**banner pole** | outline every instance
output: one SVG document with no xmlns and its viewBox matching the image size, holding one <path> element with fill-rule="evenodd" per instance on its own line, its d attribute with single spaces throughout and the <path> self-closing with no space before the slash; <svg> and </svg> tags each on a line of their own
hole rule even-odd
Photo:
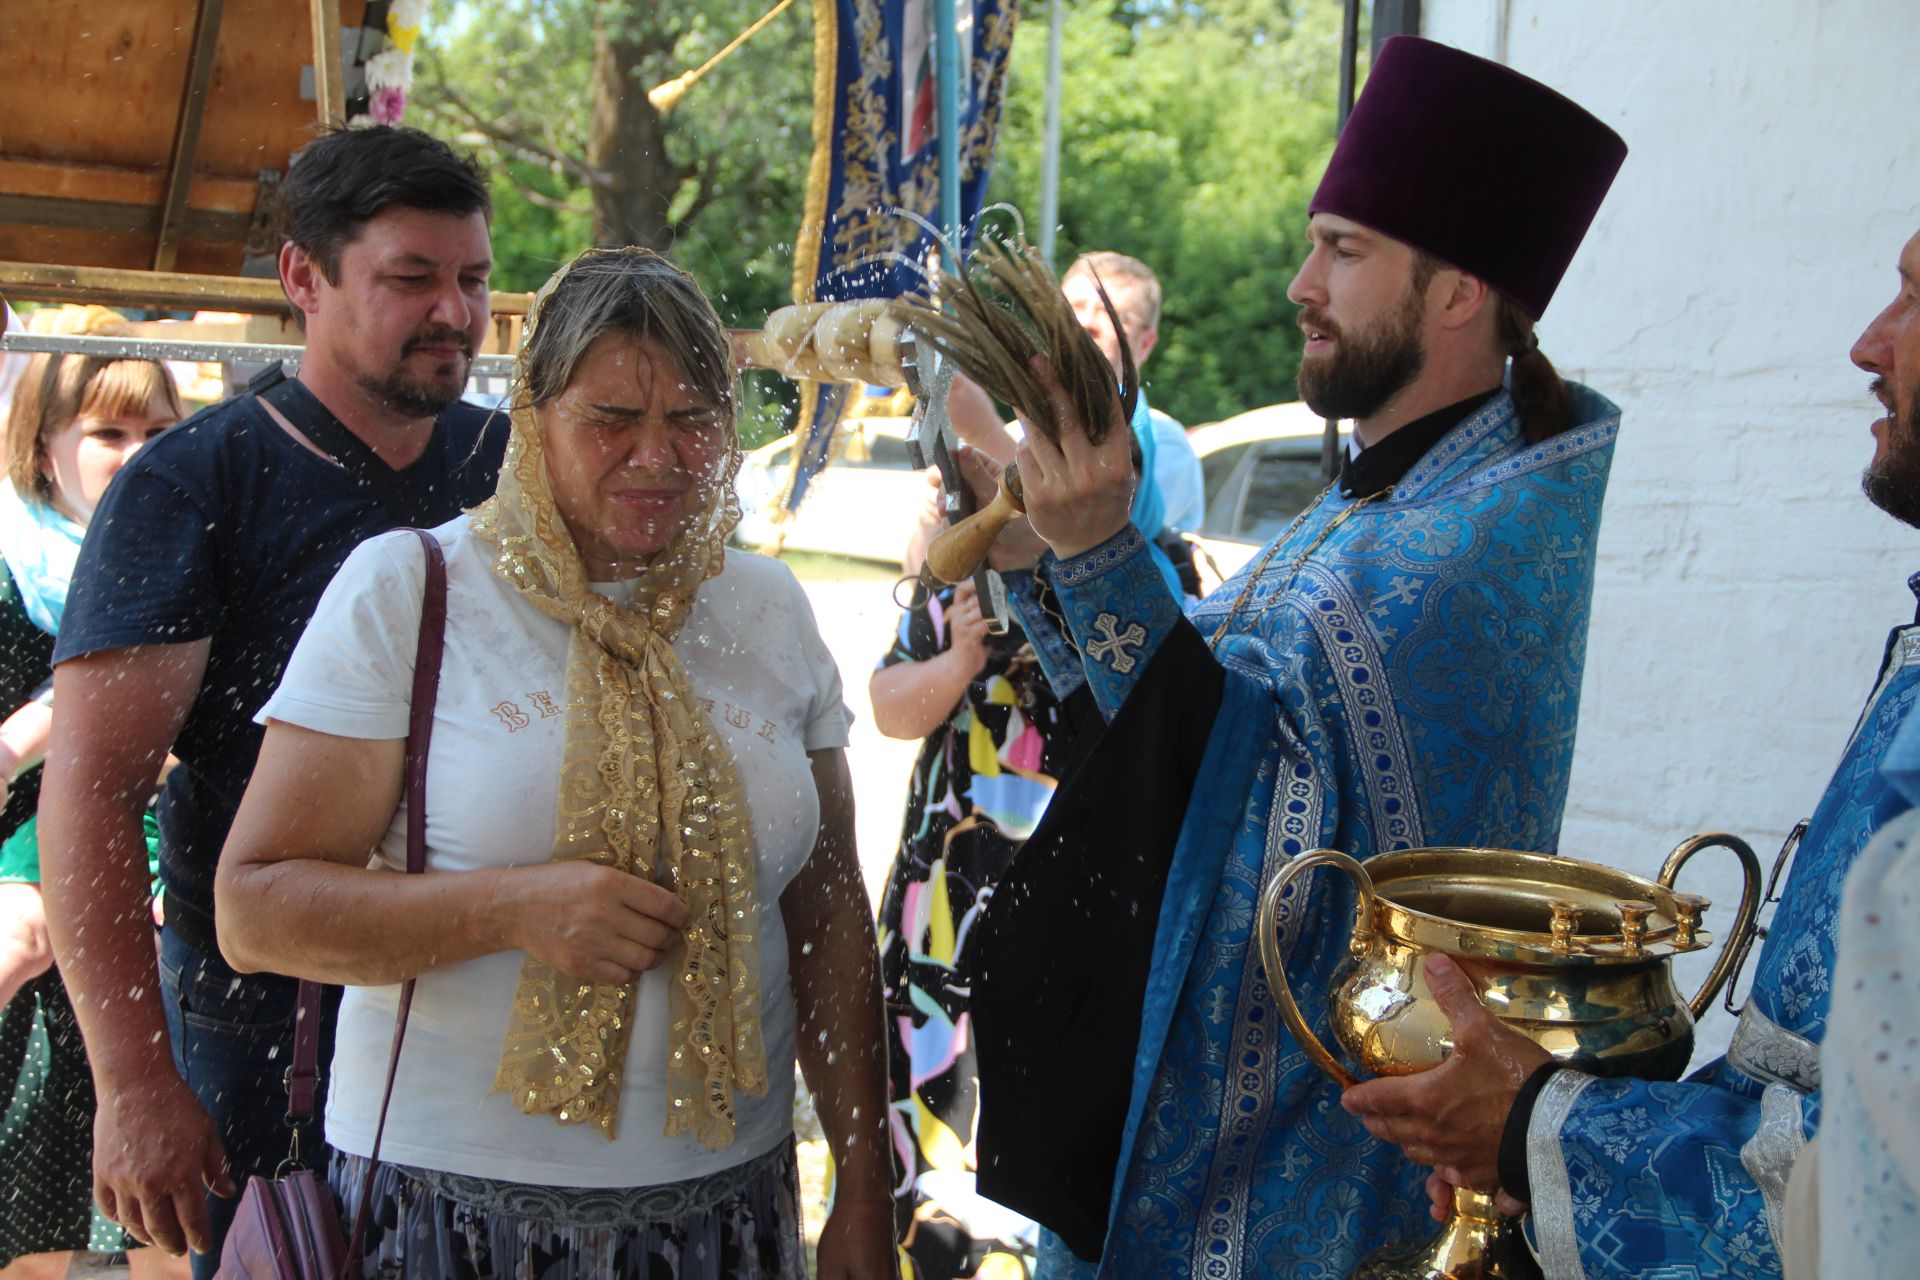
<svg viewBox="0 0 1920 1280">
<path fill-rule="evenodd" d="M 958 252 L 960 241 L 961 186 L 959 168 L 960 144 L 960 86 L 961 64 L 957 26 L 958 20 L 956 0 L 934 0 L 940 209 L 940 223 L 943 234 Z M 949 262 L 950 269 L 958 271 L 961 263 Z"/>
<path fill-rule="evenodd" d="M 1040 253 L 1051 268 L 1056 265 L 1056 237 L 1059 219 L 1059 188 L 1063 9 L 1062 0 L 1049 0 L 1046 84 L 1045 89 L 1040 204 L 1040 223 L 1037 242 Z"/>
</svg>

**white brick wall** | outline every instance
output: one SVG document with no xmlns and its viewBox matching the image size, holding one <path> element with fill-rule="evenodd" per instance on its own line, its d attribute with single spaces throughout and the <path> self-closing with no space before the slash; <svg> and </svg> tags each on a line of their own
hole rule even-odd
<svg viewBox="0 0 1920 1280">
<path fill-rule="evenodd" d="M 1504 31 L 1507 63 L 1582 102 L 1627 139 L 1631 156 L 1541 327 L 1543 346 L 1560 368 L 1620 402 L 1625 414 L 1605 515 L 1565 850 L 1650 874 L 1680 837 L 1710 827 L 1743 834 L 1768 864 L 1791 823 L 1811 812 L 1871 683 L 1886 630 L 1914 613 L 1904 577 L 1920 567 L 1920 536 L 1868 507 L 1857 488 L 1877 410 L 1846 353 L 1861 329 L 1894 294 L 1896 254 L 1920 221 L 1920 9 L 1910 0 L 1750 0 L 1733 6 L 1670 0 L 1425 0 L 1425 35 L 1492 57 Z M 1686 886 L 1711 894 L 1723 930 L 1739 893 L 1731 871 Z M 1701 1028 L 1702 1049 L 1719 1050 L 1731 1029 L 1724 1013 Z M 1682 969 L 1690 990 L 1705 964 Z"/>
</svg>

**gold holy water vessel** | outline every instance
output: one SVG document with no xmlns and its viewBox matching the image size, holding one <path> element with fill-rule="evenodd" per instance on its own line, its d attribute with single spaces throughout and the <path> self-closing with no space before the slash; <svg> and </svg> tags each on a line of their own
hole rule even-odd
<svg viewBox="0 0 1920 1280">
<path fill-rule="evenodd" d="M 1422 848 L 1376 855 L 1363 864 L 1336 850 L 1318 849 L 1291 859 L 1263 892 L 1257 929 L 1269 984 L 1287 1026 L 1308 1057 L 1344 1088 L 1357 1079 L 1308 1027 L 1289 989 L 1275 925 L 1279 906 L 1290 885 L 1319 866 L 1334 866 L 1354 880 L 1359 895 L 1349 957 L 1335 973 L 1328 1007 L 1335 1041 L 1366 1073 L 1403 1076 L 1438 1065 L 1452 1049 L 1449 1022 L 1426 985 L 1422 960 L 1431 951 L 1453 956 L 1493 1014 L 1558 1057 L 1594 1059 L 1603 1074 L 1677 1079 L 1691 1055 L 1693 1023 L 1713 1001 L 1755 931 L 1761 896 L 1761 867 L 1751 848 L 1733 835 L 1707 832 L 1676 847 L 1655 882 L 1602 865 L 1551 855 L 1485 848 Z M 1451 1220 L 1433 1242 L 1386 1247 L 1361 1263 L 1352 1280 L 1513 1280 L 1540 1275 L 1516 1220 L 1499 1213 L 1490 1194 L 1456 1188 Z M 1733 929 L 1702 989 L 1689 1002 L 1678 994 L 1671 972 L 1671 957 L 1702 949 L 1713 940 L 1701 927 L 1709 900 L 1673 889 L 1681 867 L 1699 851 L 1715 847 L 1729 848 L 1743 864 L 1745 886 Z"/>
</svg>

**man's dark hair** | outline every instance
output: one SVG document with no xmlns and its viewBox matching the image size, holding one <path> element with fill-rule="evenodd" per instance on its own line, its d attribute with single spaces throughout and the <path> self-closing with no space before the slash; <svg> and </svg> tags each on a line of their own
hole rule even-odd
<svg viewBox="0 0 1920 1280">
<path fill-rule="evenodd" d="M 279 190 L 276 227 L 281 239 L 302 247 L 329 282 L 337 282 L 342 251 L 359 236 L 361 226 L 390 207 L 399 206 L 462 217 L 477 212 L 490 217 L 491 205 L 483 166 L 420 130 L 394 126 L 372 126 L 327 131 L 297 153 Z"/>
<path fill-rule="evenodd" d="M 1511 296 L 1496 291 L 1496 339 L 1513 363 L 1509 389 L 1527 442 L 1536 444 L 1574 427 L 1569 391 L 1557 371 L 1540 348 L 1533 320 Z M 1427 252 L 1416 250 L 1412 286 L 1414 293 L 1423 295 L 1427 285 L 1444 263 Z"/>
</svg>

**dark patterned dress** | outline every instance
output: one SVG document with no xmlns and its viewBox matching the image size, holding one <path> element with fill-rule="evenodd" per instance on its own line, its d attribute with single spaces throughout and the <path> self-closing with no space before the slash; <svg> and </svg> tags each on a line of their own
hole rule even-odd
<svg viewBox="0 0 1920 1280">
<path fill-rule="evenodd" d="M 989 637 L 989 658 L 948 720 L 926 738 L 913 770 L 902 836 L 880 909 L 880 948 L 889 1032 L 891 1127 L 900 1176 L 895 1195 L 900 1238 L 917 1280 L 1018 1280 L 1031 1274 L 1036 1236 L 1032 1223 L 974 1194 L 978 1089 L 966 987 L 956 978 L 970 928 L 1019 846 L 1039 822 L 1053 794 L 1058 751 L 1070 737 L 1063 712 L 1018 628 L 1005 637 Z M 948 591 L 903 614 L 895 641 L 880 666 L 932 659 L 948 647 Z"/>
<path fill-rule="evenodd" d="M 91 1150 L 95 1096 L 79 1027 L 57 968 L 25 984 L 0 1012 L 0 1087 L 6 1090 L 6 1110 L 0 1121 L 0 1267 L 29 1254 L 90 1249 L 113 1251 L 125 1246 L 119 1228 L 95 1212 L 91 1192 Z M 0 720 L 29 700 L 50 675 L 54 639 L 29 619 L 11 574 L 0 561 Z M 39 883 L 38 861 L 31 830 L 20 832 L 37 807 L 40 771 L 36 768 L 19 777 L 0 816 L 0 838 L 9 836 L 0 855 L 0 883 Z"/>
<path fill-rule="evenodd" d="M 769 1152 L 714 1174 L 668 1184 L 627 1188 L 582 1188 L 521 1184 L 384 1163 L 373 1173 L 368 1231 L 362 1245 L 361 1274 L 368 1280 L 805 1280 L 808 1270 L 802 1230 L 794 1143 L 790 1138 Z M 369 1161 L 335 1151 L 329 1177 L 350 1225 L 358 1210 Z"/>
</svg>

